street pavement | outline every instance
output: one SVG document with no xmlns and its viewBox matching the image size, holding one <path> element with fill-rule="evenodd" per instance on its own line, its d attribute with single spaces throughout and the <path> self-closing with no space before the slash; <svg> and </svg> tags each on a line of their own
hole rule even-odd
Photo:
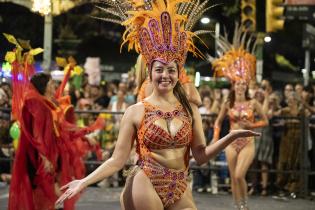
<svg viewBox="0 0 315 210">
<path fill-rule="evenodd" d="M 89 187 L 85 191 L 77 204 L 76 210 L 120 210 L 119 199 L 120 193 L 123 188 L 105 188 Z M 286 201 L 282 200 L 278 200 L 274 199 L 270 196 L 263 197 L 259 196 L 252 196 L 249 201 L 249 205 L 251 210 L 315 210 L 315 201 L 307 199 L 290 199 Z M 233 209 L 232 199 L 230 194 L 219 194 L 215 195 L 207 193 L 194 193 L 194 197 L 198 210 L 228 210 Z M 7 210 L 8 194 L 8 187 L 0 184 L 0 210 Z"/>
</svg>

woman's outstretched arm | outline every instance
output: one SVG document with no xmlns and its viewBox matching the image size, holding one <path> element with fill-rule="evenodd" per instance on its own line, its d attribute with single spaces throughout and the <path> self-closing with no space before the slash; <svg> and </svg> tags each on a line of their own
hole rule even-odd
<svg viewBox="0 0 315 210">
<path fill-rule="evenodd" d="M 134 138 L 136 134 L 135 117 L 135 113 L 139 113 L 139 108 L 136 108 L 137 105 L 133 105 L 127 109 L 122 119 L 120 124 L 120 128 L 117 142 L 112 156 L 94 171 L 86 177 L 80 180 L 75 180 L 62 187 L 61 190 L 67 189 L 59 198 L 56 202 L 57 206 L 61 204 L 65 199 L 69 199 L 78 193 L 86 187 L 103 179 L 112 175 L 116 172 L 122 169 L 129 157 L 130 152 L 133 144 Z"/>
</svg>

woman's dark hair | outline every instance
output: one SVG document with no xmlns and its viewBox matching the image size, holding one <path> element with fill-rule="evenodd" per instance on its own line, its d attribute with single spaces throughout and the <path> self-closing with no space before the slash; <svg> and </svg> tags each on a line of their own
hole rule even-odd
<svg viewBox="0 0 315 210">
<path fill-rule="evenodd" d="M 178 80 L 175 86 L 173 91 L 175 96 L 179 101 L 189 115 L 193 118 L 193 112 L 191 106 L 189 102 L 185 91 L 179 81 Z M 152 74 L 153 60 L 150 70 L 150 78 L 152 81 Z M 179 76 L 180 70 L 178 65 L 176 62 L 178 73 L 178 78 Z"/>
<path fill-rule="evenodd" d="M 176 98 L 180 101 L 181 105 L 185 108 L 186 112 L 190 114 L 191 118 L 193 116 L 193 112 L 191 106 L 189 102 L 185 91 L 179 81 L 178 81 L 175 86 L 173 92 L 174 90 L 174 94 Z"/>
<path fill-rule="evenodd" d="M 232 89 L 229 94 L 229 106 L 231 109 L 234 105 L 235 101 L 235 91 L 236 90 Z M 246 100 L 250 100 L 251 99 L 249 95 L 248 86 L 245 92 L 245 98 Z"/>
<path fill-rule="evenodd" d="M 51 75 L 50 75 L 46 73 L 38 73 L 34 75 L 33 75 L 31 79 L 31 82 L 32 84 L 38 92 L 42 95 L 44 95 L 47 87 L 48 82 L 51 80 Z"/>
</svg>

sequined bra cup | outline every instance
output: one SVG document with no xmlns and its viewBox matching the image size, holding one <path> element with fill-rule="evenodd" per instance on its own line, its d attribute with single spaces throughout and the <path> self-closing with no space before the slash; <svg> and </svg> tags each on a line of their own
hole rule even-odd
<svg viewBox="0 0 315 210">
<path fill-rule="evenodd" d="M 143 101 L 145 108 L 145 114 L 140 130 L 139 128 L 138 137 L 143 139 L 143 143 L 148 150 L 155 149 L 160 149 L 179 148 L 189 146 L 192 138 L 192 128 L 191 119 L 186 113 L 184 109 L 180 104 L 176 106 L 176 109 L 170 112 L 163 112 L 157 107 L 145 101 Z M 170 124 L 173 119 L 177 119 L 182 122 L 181 126 L 177 130 L 174 136 L 171 135 L 169 127 Z M 166 122 L 168 130 L 166 130 L 155 123 L 158 119 L 164 119 Z"/>
<path fill-rule="evenodd" d="M 229 115 L 231 123 L 236 123 L 243 120 L 247 120 L 251 122 L 255 121 L 254 120 L 254 115 L 253 108 L 250 101 L 243 103 L 236 103 L 236 101 L 234 105 L 229 111 Z"/>
</svg>

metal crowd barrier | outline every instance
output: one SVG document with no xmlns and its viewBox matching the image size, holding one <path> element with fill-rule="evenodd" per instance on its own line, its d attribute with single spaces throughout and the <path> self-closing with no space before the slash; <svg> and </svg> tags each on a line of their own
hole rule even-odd
<svg viewBox="0 0 315 210">
<path fill-rule="evenodd" d="M 266 171 L 269 173 L 277 173 L 277 174 L 281 173 L 288 174 L 295 173 L 299 173 L 301 177 L 302 181 L 302 185 L 300 193 L 301 197 L 307 197 L 309 193 L 309 176 L 315 176 L 315 171 L 311 171 L 310 162 L 308 156 L 308 151 L 307 138 L 309 137 L 309 133 L 310 117 L 300 116 L 302 117 L 276 117 L 275 119 L 281 120 L 286 119 L 292 119 L 299 120 L 300 122 L 302 133 L 301 137 L 300 152 L 301 155 L 300 160 L 300 166 L 298 170 L 284 170 L 270 169 L 266 170 L 258 169 L 249 169 L 249 172 L 262 172 Z M 222 170 L 222 168 L 227 166 L 226 162 L 218 161 L 210 161 L 211 164 L 207 167 L 193 166 L 189 167 L 192 171 L 200 169 L 213 171 L 217 171 Z M 91 114 L 95 115 L 102 114 L 121 115 L 125 112 L 113 112 L 106 110 L 90 110 L 84 111 L 80 110 L 76 110 L 75 113 L 78 114 Z M 97 161 L 89 160 L 84 162 L 87 164 L 99 165 L 104 161 Z M 0 157 L 0 163 L 3 161 L 9 161 L 13 162 L 13 157 L 6 158 Z M 202 115 L 203 120 L 205 118 L 215 119 L 216 115 Z M 9 113 L 11 109 L 0 108 L 0 113 L 3 112 Z M 315 147 L 314 143 L 312 147 Z M 0 118 L 1 120 L 1 113 Z"/>
</svg>

